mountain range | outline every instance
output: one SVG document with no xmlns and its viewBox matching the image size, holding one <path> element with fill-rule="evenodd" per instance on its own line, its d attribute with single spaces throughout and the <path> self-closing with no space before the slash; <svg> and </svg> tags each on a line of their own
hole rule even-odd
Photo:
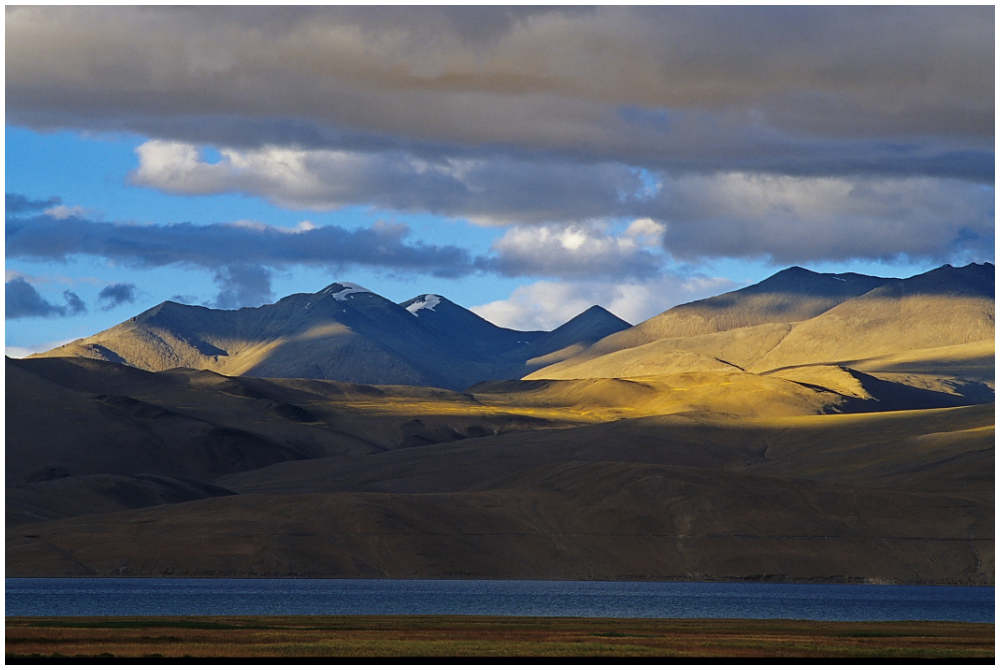
<svg viewBox="0 0 1000 670">
<path fill-rule="evenodd" d="M 459 390 L 485 379 L 518 378 L 547 362 L 557 361 L 614 332 L 628 328 L 629 324 L 596 305 L 551 332 L 538 331 L 522 332 L 499 327 L 441 296 L 426 293 L 398 305 L 353 283 L 334 283 L 313 294 L 295 294 L 261 307 L 225 311 L 167 301 L 105 331 L 49 351 L 43 356 L 72 356 L 105 360 L 151 371 L 183 367 L 258 377 L 327 379 L 358 383 L 430 386 Z"/>
<path fill-rule="evenodd" d="M 355 383 L 430 386 L 459 390 L 487 380 L 643 377 L 687 370 L 711 370 L 730 366 L 757 373 L 821 365 L 865 368 L 865 359 L 992 340 L 994 329 L 995 268 L 990 263 L 960 268 L 946 266 L 906 279 L 889 279 L 850 273 L 817 273 L 793 266 L 757 284 L 725 294 L 676 307 L 633 327 L 596 305 L 551 332 L 502 329 L 440 295 L 424 294 L 398 305 L 352 283 L 335 283 L 314 294 L 295 294 L 270 305 L 230 311 L 166 302 L 112 328 L 40 355 L 96 358 L 152 371 L 183 367 L 257 377 L 328 379 Z"/>
<path fill-rule="evenodd" d="M 888 279 L 863 275 L 817 273 L 796 267 L 784 270 L 757 284 L 719 296 L 675 307 L 634 327 L 612 334 L 576 355 L 530 374 L 528 378 L 569 378 L 655 374 L 682 359 L 692 360 L 690 353 L 756 372 L 808 365 L 845 365 L 884 355 L 992 340 L 994 336 L 995 267 L 987 263 L 955 268 L 948 265 L 907 279 Z"/>
<path fill-rule="evenodd" d="M 904 280 L 787 269 L 753 286 L 674 308 L 632 327 L 596 306 L 550 333 L 500 329 L 443 297 L 427 294 L 397 305 L 355 285 L 342 283 L 257 308 L 225 311 L 166 302 L 100 334 L 24 360 L 6 359 L 7 576 L 132 575 L 714 580 L 994 584 L 995 270 L 991 264 L 939 268 Z"/>
</svg>

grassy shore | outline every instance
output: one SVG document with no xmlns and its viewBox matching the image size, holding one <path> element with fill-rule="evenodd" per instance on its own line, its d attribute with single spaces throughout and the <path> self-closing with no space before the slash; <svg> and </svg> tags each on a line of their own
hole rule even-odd
<svg viewBox="0 0 1000 670">
<path fill-rule="evenodd" d="M 646 619 L 445 616 L 224 616 L 216 617 L 6 617 L 6 660 L 70 657 L 124 658 L 359 657 L 515 656 L 614 657 L 777 657 L 977 658 L 988 659 L 995 656 L 994 624 L 939 622 L 826 622 L 786 620 Z"/>
</svg>

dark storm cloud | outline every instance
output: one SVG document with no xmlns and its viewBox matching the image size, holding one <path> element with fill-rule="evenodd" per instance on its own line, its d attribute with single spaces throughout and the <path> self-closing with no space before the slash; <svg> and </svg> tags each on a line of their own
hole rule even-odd
<svg viewBox="0 0 1000 670">
<path fill-rule="evenodd" d="M 54 196 L 44 200 L 30 199 L 22 194 L 12 193 L 5 193 L 5 211 L 10 214 L 34 212 L 38 212 L 61 204 L 62 200 Z"/>
<path fill-rule="evenodd" d="M 68 290 L 63 292 L 63 296 L 67 304 L 63 306 L 53 304 L 44 299 L 34 287 L 22 277 L 16 277 L 5 282 L 5 319 L 17 319 L 29 317 L 43 317 L 70 316 L 86 312 L 86 307 L 82 300 L 74 293 Z"/>
<path fill-rule="evenodd" d="M 134 304 L 136 297 L 136 288 L 134 284 L 128 283 L 115 283 L 107 286 L 101 290 L 98 296 L 98 300 L 102 303 L 102 309 L 108 311 L 123 304 Z"/>
<path fill-rule="evenodd" d="M 855 173 L 955 175 L 992 182 L 993 116 L 993 7 L 792 7 L 524 9 L 494 8 L 71 8 L 35 7 L 6 11 L 7 122 L 33 126 L 137 131 L 153 137 L 248 148 L 272 144 L 315 148 L 400 149 L 421 155 L 530 156 L 544 163 L 553 156 L 671 170 L 760 169 L 784 174 Z"/>
</svg>

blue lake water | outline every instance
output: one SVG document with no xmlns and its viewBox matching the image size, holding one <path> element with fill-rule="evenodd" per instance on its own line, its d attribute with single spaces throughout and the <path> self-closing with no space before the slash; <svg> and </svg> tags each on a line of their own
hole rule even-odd
<svg viewBox="0 0 1000 670">
<path fill-rule="evenodd" d="M 5 616 L 284 615 L 401 614 L 431 614 L 661 618 L 728 618 L 838 620 L 940 620 L 994 623 L 994 587 L 766 584 L 756 583 L 608 582 L 461 580 L 230 579 L 156 578 L 67 578 L 53 579 L 6 578 Z"/>
</svg>

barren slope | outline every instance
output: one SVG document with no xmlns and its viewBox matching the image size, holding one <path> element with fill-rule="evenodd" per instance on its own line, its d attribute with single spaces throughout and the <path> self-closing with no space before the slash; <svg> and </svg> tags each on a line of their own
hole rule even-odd
<svg viewBox="0 0 1000 670">
<path fill-rule="evenodd" d="M 855 415 L 814 415 L 824 401 L 840 410 L 877 407 L 878 398 L 850 397 L 781 379 L 735 372 L 729 401 L 719 380 L 668 386 L 662 380 L 529 381 L 483 384 L 472 394 L 398 387 L 368 387 L 324 381 L 229 378 L 206 372 L 149 373 L 97 361 L 43 359 L 8 363 L 8 427 L 7 564 L 7 575 L 256 575 L 528 578 L 773 579 L 836 581 L 886 580 L 919 583 L 993 583 L 993 406 Z M 244 432 L 223 447 L 203 441 L 198 431 L 228 429 L 234 424 Z M 31 413 L 43 395 L 54 399 L 68 413 Z M 164 475 L 200 463 L 200 479 Z M 65 437 L 99 435 L 106 445 Z M 237 461 L 218 460 L 218 455 L 243 454 Z"/>
<path fill-rule="evenodd" d="M 710 298 L 678 306 L 628 329 L 608 336 L 569 361 L 575 362 L 669 338 L 685 338 L 769 324 L 786 324 L 812 318 L 849 299 L 863 294 L 885 283 L 886 279 L 852 273 L 832 274 L 815 273 L 796 266 L 782 271 L 755 285 Z"/>
<path fill-rule="evenodd" d="M 947 266 L 909 279 L 893 281 L 865 295 L 843 303 L 814 318 L 796 325 L 785 338 L 752 366 L 755 371 L 812 363 L 834 363 L 898 354 L 908 351 L 967 344 L 984 340 L 993 340 L 995 336 L 995 286 L 993 265 L 986 264 L 954 268 Z"/>
</svg>

